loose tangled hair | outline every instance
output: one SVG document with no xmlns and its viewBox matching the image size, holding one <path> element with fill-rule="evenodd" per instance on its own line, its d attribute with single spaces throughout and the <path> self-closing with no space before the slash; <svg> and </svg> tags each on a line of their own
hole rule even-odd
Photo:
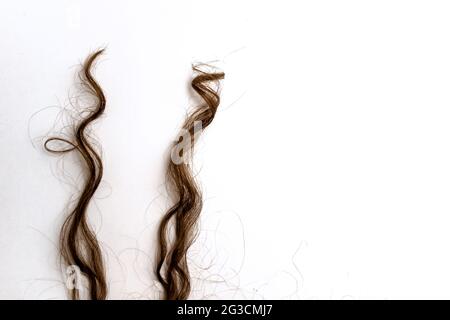
<svg viewBox="0 0 450 320">
<path fill-rule="evenodd" d="M 187 252 L 196 237 L 196 227 L 202 208 L 202 195 L 199 186 L 195 180 L 192 168 L 192 154 L 196 136 L 196 123 L 201 123 L 201 129 L 208 127 L 213 120 L 220 102 L 219 89 L 220 80 L 224 79 L 224 73 L 202 71 L 199 65 L 192 67 L 195 75 L 191 83 L 192 87 L 201 98 L 203 102 L 194 109 L 187 117 L 182 127 L 182 131 L 189 133 L 190 144 L 188 150 L 182 149 L 176 154 L 186 160 L 177 164 L 173 159 L 169 160 L 167 171 L 168 184 L 176 203 L 165 213 L 160 223 L 158 235 L 159 239 L 159 249 L 156 268 L 157 277 L 164 289 L 164 298 L 168 300 L 184 300 L 188 298 L 191 290 L 191 286 L 187 258 Z M 174 220 L 175 229 L 173 239 L 169 239 L 169 223 Z M 181 135 L 173 146 L 172 151 L 176 150 L 177 145 L 185 139 Z"/>
<path fill-rule="evenodd" d="M 86 178 L 83 189 L 74 207 L 65 220 L 61 228 L 59 245 L 61 257 L 66 265 L 76 267 L 87 278 L 89 291 L 89 298 L 95 300 L 105 299 L 107 295 L 107 288 L 104 265 L 100 247 L 95 234 L 87 222 L 87 210 L 90 202 L 101 181 L 103 173 L 103 167 L 101 157 L 89 140 L 86 130 L 92 122 L 99 118 L 104 112 L 106 104 L 106 98 L 100 86 L 91 73 L 96 60 L 105 50 L 101 49 L 88 56 L 84 62 L 79 75 L 82 87 L 88 94 L 95 98 L 95 105 L 82 111 L 85 115 L 73 128 L 73 138 L 51 137 L 45 141 L 44 147 L 48 152 L 61 154 L 76 150 L 85 164 L 86 172 Z M 78 285 L 68 287 L 70 298 L 76 300 L 81 299 Z M 61 142 L 69 147 L 62 149 L 55 149 L 50 147 L 50 142 Z M 82 280 L 74 278 L 77 282 Z"/>
</svg>

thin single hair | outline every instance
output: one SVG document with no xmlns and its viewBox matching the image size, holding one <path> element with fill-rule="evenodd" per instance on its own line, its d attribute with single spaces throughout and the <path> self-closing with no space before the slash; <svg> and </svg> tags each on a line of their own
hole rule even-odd
<svg viewBox="0 0 450 320">
<path fill-rule="evenodd" d="M 106 98 L 102 89 L 92 74 L 92 70 L 98 57 L 103 54 L 104 48 L 89 55 L 83 63 L 79 76 L 83 90 L 95 99 L 95 104 L 83 110 L 81 119 L 73 125 L 73 139 L 68 139 L 60 137 L 51 137 L 44 142 L 44 149 L 49 152 L 61 154 L 76 150 L 83 162 L 86 173 L 84 185 L 75 205 L 66 218 L 61 228 L 59 246 L 62 260 L 68 267 L 76 266 L 86 278 L 88 289 L 89 299 L 102 300 L 107 297 L 107 287 L 104 264 L 100 247 L 94 232 L 88 223 L 87 212 L 89 204 L 101 181 L 103 173 L 103 164 L 99 153 L 93 145 L 87 133 L 90 124 L 103 114 L 106 104 Z M 77 300 L 82 298 L 80 294 L 80 285 L 68 286 L 70 299 Z M 52 142 L 61 142 L 69 147 L 58 150 L 50 147 Z M 83 280 L 74 278 L 74 281 L 80 282 Z"/>
<path fill-rule="evenodd" d="M 225 77 L 223 72 L 207 72 L 199 65 L 193 66 L 194 76 L 191 82 L 192 87 L 202 100 L 187 116 L 182 127 L 182 131 L 189 133 L 190 144 L 188 149 L 181 149 L 176 155 L 182 157 L 185 161 L 177 162 L 170 158 L 167 168 L 167 178 L 168 188 L 175 202 L 171 208 L 165 213 L 160 223 L 158 233 L 159 247 L 156 266 L 157 277 L 164 290 L 164 300 L 185 300 L 189 297 L 191 286 L 187 256 L 187 252 L 195 239 L 197 232 L 197 225 L 203 204 L 201 190 L 194 177 L 192 156 L 195 142 L 198 135 L 196 128 L 199 122 L 202 130 L 209 126 L 213 120 L 220 102 L 219 89 L 220 81 Z M 174 143 L 172 150 L 176 150 L 178 144 L 185 139 L 181 136 Z M 175 228 L 172 237 L 170 236 L 169 227 L 172 220 Z"/>
</svg>

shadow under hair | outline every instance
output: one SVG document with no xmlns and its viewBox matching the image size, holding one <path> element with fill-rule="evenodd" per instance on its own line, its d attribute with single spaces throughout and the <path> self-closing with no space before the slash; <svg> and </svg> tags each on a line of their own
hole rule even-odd
<svg viewBox="0 0 450 320">
<path fill-rule="evenodd" d="M 188 298 L 191 290 L 190 276 L 187 260 L 187 252 L 196 237 L 196 226 L 203 206 L 201 190 L 194 177 L 192 169 L 192 154 L 196 138 L 200 134 L 196 130 L 196 123 L 202 124 L 200 129 L 204 129 L 211 124 L 220 103 L 219 88 L 220 80 L 224 79 L 224 73 L 208 72 L 203 71 L 197 66 L 192 66 L 195 75 L 191 83 L 192 88 L 204 101 L 194 109 L 187 117 L 181 130 L 187 133 L 190 140 L 189 149 L 181 149 L 176 155 L 182 157 L 184 161 L 176 164 L 172 157 L 169 161 L 167 169 L 168 186 L 176 203 L 166 212 L 161 221 L 159 228 L 159 249 L 156 270 L 157 276 L 164 289 L 164 300 L 184 300 Z M 169 224 L 174 219 L 174 239 L 169 239 Z M 173 144 L 172 152 L 184 139 L 181 135 L 179 140 Z"/>
<path fill-rule="evenodd" d="M 46 151 L 54 153 L 64 153 L 76 150 L 84 162 L 86 170 L 86 178 L 83 189 L 75 206 L 64 221 L 60 233 L 60 251 L 62 259 L 67 266 L 73 266 L 86 276 L 90 299 L 99 300 L 105 299 L 107 295 L 107 288 L 104 265 L 100 247 L 95 234 L 88 224 L 87 217 L 88 206 L 101 181 L 103 173 L 103 167 L 100 155 L 89 141 L 86 130 L 92 122 L 100 117 L 105 110 L 106 100 L 104 93 L 92 74 L 93 65 L 96 60 L 105 50 L 101 49 L 88 56 L 84 62 L 79 75 L 82 87 L 86 92 L 95 98 L 95 105 L 81 113 L 85 115 L 78 123 L 74 125 L 73 140 L 57 137 L 48 138 L 43 145 Z M 76 273 L 73 285 L 68 288 L 71 299 L 76 300 L 81 299 L 80 292 L 81 280 Z M 64 149 L 53 149 L 48 144 L 52 142 L 61 142 L 69 146 Z"/>
</svg>

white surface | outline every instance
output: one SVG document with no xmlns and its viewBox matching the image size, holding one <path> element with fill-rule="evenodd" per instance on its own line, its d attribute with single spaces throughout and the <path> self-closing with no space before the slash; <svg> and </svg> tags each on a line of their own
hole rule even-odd
<svg viewBox="0 0 450 320">
<path fill-rule="evenodd" d="M 68 155 L 63 160 L 43 152 L 39 139 L 55 125 L 58 108 L 67 104 L 67 98 L 74 93 L 74 76 L 78 62 L 94 49 L 107 44 L 107 51 L 96 69 L 97 76 L 109 99 L 105 115 L 93 129 L 103 147 L 105 178 L 89 213 L 107 257 L 110 299 L 157 298 L 158 292 L 152 275 L 156 225 L 168 204 L 165 198 L 163 170 L 168 147 L 193 100 L 188 89 L 191 61 L 216 62 L 226 73 L 221 110 L 198 144 L 196 161 L 205 194 L 205 205 L 199 239 L 190 253 L 195 289 L 192 298 L 450 298 L 450 108 L 450 3 L 443 1 L 40 1 L 1 1 L 0 6 L 0 162 L 0 298 L 65 298 L 55 246 L 65 207 L 76 190 L 63 176 L 78 176 L 76 159 Z"/>
</svg>

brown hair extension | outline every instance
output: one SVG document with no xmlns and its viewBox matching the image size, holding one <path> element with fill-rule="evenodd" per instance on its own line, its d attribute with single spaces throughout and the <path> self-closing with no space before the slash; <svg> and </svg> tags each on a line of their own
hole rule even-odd
<svg viewBox="0 0 450 320">
<path fill-rule="evenodd" d="M 72 141 L 59 137 L 53 137 L 46 140 L 44 146 L 47 151 L 54 153 L 64 153 L 76 150 L 81 156 L 87 168 L 87 175 L 83 190 L 75 206 L 63 223 L 60 234 L 60 250 L 63 261 L 69 266 L 75 266 L 87 277 L 89 289 L 89 298 L 96 300 L 105 299 L 107 294 L 107 287 L 104 266 L 100 248 L 96 236 L 87 221 L 87 211 L 89 203 L 99 185 L 102 178 L 103 170 L 101 158 L 90 142 L 85 131 L 90 124 L 101 116 L 105 109 L 106 101 L 104 93 L 92 74 L 92 69 L 95 61 L 105 50 L 101 49 L 90 55 L 86 59 L 79 74 L 83 88 L 96 99 L 95 105 L 86 111 L 87 116 L 82 118 L 74 127 L 74 136 Z M 53 141 L 62 142 L 70 146 L 66 149 L 56 150 L 49 147 L 49 143 Z M 76 300 L 81 299 L 78 285 L 74 287 L 68 289 L 71 299 Z M 73 279 L 78 283 L 81 279 Z"/>
<path fill-rule="evenodd" d="M 187 258 L 187 251 L 193 242 L 196 235 L 196 226 L 202 207 L 202 194 L 192 172 L 192 159 L 190 158 L 177 165 L 171 158 L 167 169 L 168 183 L 176 202 L 162 218 L 159 228 L 159 254 L 157 260 L 157 276 L 164 289 L 165 300 L 184 300 L 188 298 L 191 288 Z M 188 157 L 187 153 L 192 153 L 196 136 L 195 123 L 201 120 L 202 129 L 206 128 L 213 120 L 220 102 L 218 87 L 219 82 L 224 78 L 224 73 L 211 73 L 200 70 L 198 66 L 193 66 L 193 70 L 196 74 L 191 83 L 192 87 L 204 101 L 188 115 L 181 130 L 188 132 L 191 140 L 190 148 L 186 153 L 183 149 L 178 153 L 182 157 Z M 171 249 L 169 250 L 169 242 L 168 227 L 171 219 L 175 220 L 175 231 Z M 174 144 L 172 152 L 184 137 L 180 137 Z M 165 265 L 165 272 L 162 270 Z"/>
</svg>

